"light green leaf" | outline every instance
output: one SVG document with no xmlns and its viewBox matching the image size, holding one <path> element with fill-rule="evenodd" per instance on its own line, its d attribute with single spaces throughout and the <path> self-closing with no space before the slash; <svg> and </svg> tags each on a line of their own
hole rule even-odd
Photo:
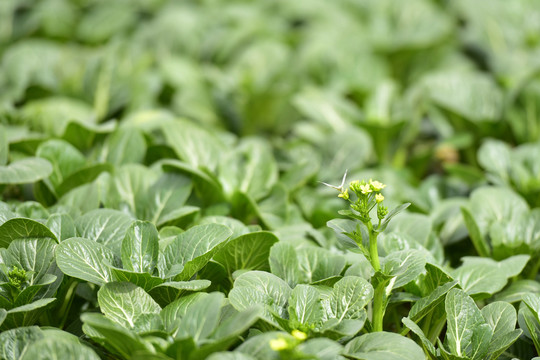
<svg viewBox="0 0 540 360">
<path fill-rule="evenodd" d="M 111 266 L 109 268 L 113 277 L 114 281 L 121 282 L 129 282 L 134 284 L 142 288 L 148 292 L 155 287 L 163 283 L 165 281 L 158 277 L 153 276 L 148 273 L 144 273 L 136 272 L 118 268 Z"/>
<path fill-rule="evenodd" d="M 272 274 L 278 276 L 287 282 L 292 287 L 299 283 L 303 283 L 304 281 L 302 271 L 301 273 L 296 250 L 293 245 L 287 242 L 281 241 L 274 245 L 270 250 L 269 262 Z"/>
<path fill-rule="evenodd" d="M 255 360 L 257 359 L 249 355 L 238 352 L 216 352 L 211 355 L 206 359 L 209 360 Z"/>
<path fill-rule="evenodd" d="M 155 226 L 151 223 L 137 220 L 130 225 L 122 242 L 122 250 L 121 252 L 123 267 L 128 270 L 141 273 L 147 273 L 152 274 L 157 264 L 159 249 L 159 235 Z"/>
<path fill-rule="evenodd" d="M 131 163 L 141 163 L 144 159 L 146 152 L 146 142 L 142 133 L 137 129 L 133 127 L 123 127 L 118 129 L 109 135 L 103 149 L 105 161 L 116 166 Z"/>
<path fill-rule="evenodd" d="M 354 319 L 359 317 L 365 307 L 373 297 L 374 291 L 372 286 L 365 279 L 354 276 L 345 276 L 334 285 L 329 301 L 329 317 L 336 318 L 340 321 L 347 319 Z"/>
<path fill-rule="evenodd" d="M 341 358 L 339 357 L 343 350 L 343 346 L 339 343 L 326 338 L 317 338 L 313 339 L 310 339 L 304 342 L 297 347 L 302 353 L 314 356 L 321 360 L 337 360 Z"/>
<path fill-rule="evenodd" d="M 124 358 L 129 359 L 138 352 L 148 351 L 153 352 L 153 347 L 136 334 L 102 315 L 97 313 L 85 313 L 81 315 L 81 321 L 84 323 L 83 330 L 86 334 L 100 343 L 105 343 L 105 347 L 120 355 Z"/>
<path fill-rule="evenodd" d="M 0 166 L 0 184 L 18 184 L 33 183 L 46 178 L 53 172 L 53 168 L 49 161 L 39 158 L 29 157 L 13 162 L 6 166 Z"/>
<path fill-rule="evenodd" d="M 21 327 L 5 331 L 0 334 L 0 358 L 8 360 L 18 360 L 25 352 L 28 346 L 34 342 L 40 339 L 44 336 L 39 327 L 35 326 L 28 327 Z"/>
<path fill-rule="evenodd" d="M 152 288 L 152 289 L 149 293 L 159 304 L 163 306 L 167 305 L 176 300 L 187 293 L 199 291 L 203 290 L 207 288 L 211 285 L 211 281 L 202 279 L 200 280 L 183 281 L 173 282 L 165 282 Z"/>
<path fill-rule="evenodd" d="M 453 289 L 448 292 L 445 305 L 447 316 L 447 331 L 446 335 L 448 346 L 452 354 L 459 356 L 465 356 L 474 359 L 483 359 L 487 352 L 493 335 L 493 331 L 472 299 L 467 295 L 465 291 L 458 289 Z"/>
<path fill-rule="evenodd" d="M 237 190 L 252 197 L 256 202 L 267 195 L 272 187 L 276 182 L 278 178 L 278 168 L 270 147 L 266 142 L 261 139 L 251 138 L 243 138 L 234 152 L 230 153 L 219 165 L 219 178 L 225 193 L 230 196 Z"/>
<path fill-rule="evenodd" d="M 412 204 L 408 203 L 405 203 L 393 209 L 388 213 L 381 224 L 377 229 L 376 227 L 376 231 L 380 232 L 384 231 L 387 227 L 392 218 L 397 215 L 403 211 Z"/>
<path fill-rule="evenodd" d="M 442 107 L 458 114 L 472 121 L 476 121 L 480 122 L 487 121 L 492 122 L 498 120 L 502 113 L 503 96 L 501 91 L 495 83 L 492 78 L 480 72 L 450 71 L 446 71 L 433 74 L 425 78 L 424 82 L 427 92 L 435 103 Z"/>
<path fill-rule="evenodd" d="M 86 162 L 84 155 L 77 149 L 74 146 L 63 140 L 53 139 L 42 143 L 37 150 L 36 155 L 41 158 L 48 160 L 53 165 L 53 172 L 49 178 L 50 181 L 54 189 L 57 189 L 67 177 L 84 166 Z"/>
<path fill-rule="evenodd" d="M 11 218 L 4 222 L 0 227 L 0 248 L 9 246 L 12 241 L 17 239 L 32 238 L 50 238 L 57 241 L 56 236 L 46 226 L 39 222 L 31 219 L 23 218 Z"/>
<path fill-rule="evenodd" d="M 108 248 L 94 241 L 83 238 L 71 238 L 58 245 L 56 249 L 56 260 L 59 268 L 67 275 L 93 283 L 101 286 L 108 282 L 113 281 L 113 277 L 109 268 L 109 264 L 113 265 L 115 261 L 114 253 Z"/>
<path fill-rule="evenodd" d="M 66 240 L 66 239 L 77 236 L 77 231 L 73 220 L 70 215 L 63 213 L 57 213 L 51 215 L 47 220 L 46 225 L 49 229 L 56 237 L 60 241 Z"/>
<path fill-rule="evenodd" d="M 175 219 L 185 215 L 185 213 L 180 210 L 185 203 L 192 191 L 192 183 L 190 179 L 182 175 L 173 173 L 164 173 L 146 191 L 146 198 L 143 206 L 137 208 L 139 217 L 151 221 L 158 226 L 162 226 L 165 223 L 171 222 Z"/>
<path fill-rule="evenodd" d="M 521 330 L 515 330 L 517 319 L 517 314 L 515 309 L 511 304 L 504 302 L 499 301 L 488 304 L 480 311 L 484 317 L 494 333 L 490 343 L 488 351 L 491 359 L 495 359 L 514 342 L 515 342 L 522 332 Z"/>
<path fill-rule="evenodd" d="M 429 354 L 429 359 L 437 359 L 437 353 L 435 348 L 433 344 L 427 338 L 422 330 L 415 322 L 408 318 L 402 318 L 403 324 L 420 338 L 421 344 L 425 352 Z"/>
<path fill-rule="evenodd" d="M 8 310 L 4 321 L 0 327 L 0 330 L 5 330 L 20 327 L 32 325 L 37 321 L 39 317 L 46 309 L 50 304 L 56 300 L 55 298 L 43 298 L 28 304 L 21 306 Z"/>
<path fill-rule="evenodd" d="M 402 250 L 404 251 L 393 252 L 389 255 L 385 257 L 382 265 L 383 273 L 394 278 L 392 288 L 398 288 L 405 285 L 418 277 L 424 270 L 426 262 L 425 256 L 423 255 L 421 251 L 415 250 Z"/>
<path fill-rule="evenodd" d="M 308 283 L 313 283 L 317 282 L 340 275 L 345 268 L 346 264 L 345 257 L 339 254 L 333 253 L 325 249 L 318 247 L 302 247 L 297 252 L 299 267 L 304 274 Z"/>
<path fill-rule="evenodd" d="M 110 164 L 106 163 L 102 163 L 85 166 L 79 169 L 68 176 L 64 180 L 57 188 L 57 195 L 61 197 L 69 192 L 74 189 L 82 186 L 85 184 L 90 183 L 99 177 L 103 172 L 113 173 L 113 168 Z"/>
<path fill-rule="evenodd" d="M 445 297 L 449 290 L 450 290 L 458 285 L 458 281 L 452 281 L 444 284 L 438 287 L 428 295 L 417 301 L 412 306 L 408 316 L 412 321 L 417 322 L 419 321 L 426 315 L 441 303 L 444 301 Z"/>
<path fill-rule="evenodd" d="M 315 326 L 321 322 L 323 318 L 323 308 L 319 292 L 314 287 L 307 285 L 297 285 L 293 290 L 289 299 L 289 308 L 288 306 L 289 319 L 292 327 L 302 329 L 300 330 L 305 330 Z M 304 327 L 300 327 L 298 326 L 306 326 Z"/>
<path fill-rule="evenodd" d="M 192 305 L 197 302 L 201 299 L 209 295 L 206 293 L 194 293 L 189 295 L 181 297 L 163 308 L 160 314 L 167 332 L 172 333 L 177 330 L 180 321 L 186 314 L 189 310 Z"/>
<path fill-rule="evenodd" d="M 278 242 L 278 238 L 270 232 L 264 231 L 259 231 L 245 234 L 237 237 L 231 240 L 214 255 L 213 260 L 221 264 L 230 275 L 235 271 L 240 269 L 249 270 L 261 270 L 266 271 L 270 269 L 268 260 L 270 253 L 270 249 L 274 244 Z"/>
<path fill-rule="evenodd" d="M 283 318 L 286 318 L 286 306 L 290 296 L 291 290 L 286 282 L 274 275 L 266 272 L 258 271 L 250 271 L 241 275 L 235 280 L 233 289 L 229 292 L 229 299 L 233 307 L 239 311 L 243 311 L 254 305 L 260 304 L 264 306 L 263 318 L 270 323 L 274 324 L 272 312 Z"/>
<path fill-rule="evenodd" d="M 57 358 L 61 358 L 67 360 L 98 360 L 101 358 L 91 348 L 71 339 L 57 336 L 50 336 L 38 340 L 30 344 L 20 359 L 23 360 L 45 360 Z"/>
<path fill-rule="evenodd" d="M 235 351 L 248 355 L 258 360 L 280 360 L 281 357 L 278 352 L 271 349 L 270 344 L 271 341 L 277 339 L 284 339 L 292 342 L 296 340 L 289 334 L 284 332 L 278 332 L 274 331 L 272 332 L 266 332 L 250 338 L 241 344 Z"/>
<path fill-rule="evenodd" d="M 175 276 L 175 281 L 179 281 L 188 280 L 210 260 L 216 251 L 220 249 L 226 242 L 229 238 L 232 232 L 225 226 L 216 224 L 209 224 L 205 225 L 200 225 L 193 227 L 182 233 L 164 250 L 164 259 L 167 271 L 170 271 L 177 263 L 184 267 L 181 273 Z"/>
<path fill-rule="evenodd" d="M 130 328 L 134 327 L 136 318 L 142 314 L 157 313 L 161 312 L 161 307 L 141 288 L 131 283 L 125 282 L 112 282 L 104 285 L 98 292 L 98 301 L 101 311 L 108 318 L 125 327 Z"/>
<path fill-rule="evenodd" d="M 207 338 L 217 326 L 222 305 L 224 298 L 224 294 L 217 292 L 213 292 L 199 299 L 190 305 L 188 310 L 181 320 L 179 324 L 178 332 L 176 334 L 176 338 L 181 339 L 181 338 L 190 337 L 197 343 Z"/>
<path fill-rule="evenodd" d="M 488 139 L 479 147 L 477 155 L 479 164 L 486 170 L 497 176 L 500 182 L 502 180 L 502 185 L 508 182 L 508 173 L 511 167 L 511 150 L 509 145 L 503 141 L 492 139 Z"/>
<path fill-rule="evenodd" d="M 345 347 L 343 354 L 353 359 L 372 360 L 416 360 L 425 358 L 424 354 L 421 348 L 412 340 L 395 333 L 379 332 L 366 334 L 351 340 Z"/>
<path fill-rule="evenodd" d="M 179 120 L 165 125 L 162 130 L 165 136 L 167 142 L 175 151 L 179 158 L 196 168 L 206 168 L 212 171 L 215 170 L 220 161 L 225 148 L 220 139 L 205 129 L 187 120 Z"/>
<path fill-rule="evenodd" d="M 78 232 L 81 237 L 88 239 L 103 245 L 111 249 L 115 255 L 120 256 L 121 252 L 121 245 L 127 230 L 133 221 L 130 216 L 120 211 L 109 209 L 96 209 L 85 214 L 76 219 L 75 224 Z"/>
</svg>

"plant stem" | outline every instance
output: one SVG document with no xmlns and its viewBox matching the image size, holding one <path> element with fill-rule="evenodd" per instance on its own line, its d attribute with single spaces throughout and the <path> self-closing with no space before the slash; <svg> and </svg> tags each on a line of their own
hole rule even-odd
<svg viewBox="0 0 540 360">
<path fill-rule="evenodd" d="M 378 233 L 374 231 L 372 226 L 371 223 L 368 223 L 369 235 L 369 250 L 371 263 L 375 271 L 380 271 L 381 268 L 380 265 L 378 253 L 377 243 L 377 239 Z"/>
<path fill-rule="evenodd" d="M 374 292 L 373 309 L 373 316 L 372 320 L 373 332 L 379 332 L 383 330 L 384 305 L 384 301 L 385 289 L 384 283 L 378 285 Z"/>
</svg>

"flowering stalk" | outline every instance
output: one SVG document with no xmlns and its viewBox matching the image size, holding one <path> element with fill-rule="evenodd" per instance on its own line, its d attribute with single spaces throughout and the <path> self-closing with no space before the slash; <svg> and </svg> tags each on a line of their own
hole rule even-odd
<svg viewBox="0 0 540 360">
<path fill-rule="evenodd" d="M 377 238 L 380 232 L 384 230 L 387 222 L 388 208 L 383 205 L 384 197 L 381 191 L 387 186 L 379 181 L 368 180 L 369 182 L 357 180 L 350 182 L 348 189 L 344 187 L 345 177 L 344 177 L 341 185 L 337 187 L 325 184 L 334 188 L 339 191 L 339 197 L 349 202 L 350 210 L 339 212 L 342 214 L 359 221 L 364 225 L 367 230 L 368 244 L 367 249 L 363 242 L 362 231 L 356 231 L 345 234 L 355 241 L 368 259 L 376 273 L 381 271 L 381 267 L 379 257 L 377 243 Z M 372 322 L 373 331 L 382 331 L 385 308 L 385 283 L 380 283 L 375 286 L 375 290 L 373 303 Z M 373 221 L 370 213 L 376 208 L 377 220 Z"/>
</svg>

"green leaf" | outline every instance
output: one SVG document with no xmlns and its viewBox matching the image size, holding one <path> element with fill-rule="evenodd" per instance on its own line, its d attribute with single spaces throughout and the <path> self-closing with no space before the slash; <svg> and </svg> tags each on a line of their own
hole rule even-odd
<svg viewBox="0 0 540 360">
<path fill-rule="evenodd" d="M 403 324 L 419 337 L 423 348 L 426 353 L 429 354 L 429 358 L 434 360 L 438 359 L 436 350 L 433 344 L 429 341 L 420 327 L 412 320 L 408 318 L 402 318 Z"/>
<path fill-rule="evenodd" d="M 189 295 L 181 297 L 168 305 L 160 311 L 160 317 L 162 318 L 165 328 L 168 333 L 174 333 L 178 328 L 180 320 L 184 317 L 189 310 L 191 306 L 202 298 L 203 298 L 209 295 L 206 293 L 194 293 Z"/>
<path fill-rule="evenodd" d="M 237 237 L 231 240 L 224 246 L 213 256 L 213 260 L 221 264 L 231 276 L 235 270 L 261 270 L 266 271 L 270 269 L 268 258 L 270 254 L 270 249 L 274 244 L 278 242 L 278 238 L 270 232 L 264 231 L 259 231 L 246 234 Z"/>
<path fill-rule="evenodd" d="M 162 130 L 165 136 L 167 142 L 175 151 L 179 158 L 196 168 L 206 167 L 212 171 L 215 170 L 224 152 L 225 148 L 221 141 L 211 133 L 202 127 L 187 120 L 178 120 L 173 123 L 169 123 L 164 126 Z"/>
<path fill-rule="evenodd" d="M 142 288 L 148 292 L 155 287 L 163 283 L 165 281 L 158 277 L 153 276 L 148 273 L 143 273 L 131 271 L 110 266 L 109 268 L 112 275 L 114 281 L 121 282 L 129 282 L 134 284 Z"/>
<path fill-rule="evenodd" d="M 151 221 L 158 226 L 171 222 L 180 217 L 185 216 L 185 212 L 181 206 L 185 203 L 192 191 L 192 183 L 190 179 L 182 175 L 173 173 L 164 173 L 146 191 L 146 197 L 142 206 L 137 208 L 139 217 Z"/>
<path fill-rule="evenodd" d="M 36 326 L 31 326 L 29 327 L 21 327 L 5 331 L 0 334 L 0 358 L 8 360 L 16 360 L 21 358 L 30 344 L 40 339 L 44 336 L 40 328 Z"/>
<path fill-rule="evenodd" d="M 486 257 L 490 257 L 491 250 L 484 236 L 481 232 L 475 219 L 467 208 L 463 207 L 462 206 L 461 211 L 465 223 L 469 233 L 469 236 L 477 252 L 481 256 Z"/>
<path fill-rule="evenodd" d="M 130 225 L 122 242 L 122 249 L 121 251 L 123 267 L 128 270 L 141 273 L 147 273 L 152 274 L 158 262 L 159 244 L 159 236 L 157 230 L 153 224 L 149 222 L 145 222 L 137 220 Z"/>
<path fill-rule="evenodd" d="M 290 296 L 291 290 L 286 282 L 274 275 L 266 272 L 258 271 L 250 271 L 241 275 L 235 280 L 233 289 L 229 292 L 229 300 L 234 308 L 240 311 L 246 310 L 251 306 L 259 304 L 264 306 L 263 317 L 269 323 L 274 324 L 272 312 L 283 318 L 286 318 L 286 306 Z"/>
<path fill-rule="evenodd" d="M 339 276 L 345 268 L 346 264 L 346 260 L 344 256 L 329 251 L 319 247 L 311 246 L 309 247 L 302 247 L 297 252 L 299 267 L 306 277 L 306 281 L 310 283 L 320 282 L 320 281 L 334 277 Z"/>
<path fill-rule="evenodd" d="M 83 167 L 86 163 L 86 159 L 82 153 L 72 145 L 65 141 L 54 139 L 42 143 L 37 150 L 36 155 L 39 157 L 49 161 L 53 167 L 53 172 L 49 178 L 49 180 L 56 191 L 60 185 L 67 177 Z"/>
<path fill-rule="evenodd" d="M 224 294 L 217 292 L 213 292 L 204 297 L 200 298 L 189 306 L 187 313 L 182 318 L 179 324 L 178 332 L 176 334 L 176 338 L 182 339 L 180 338 L 190 337 L 197 343 L 207 338 L 217 326 L 222 305 L 224 298 Z"/>
<path fill-rule="evenodd" d="M 271 148 L 267 143 L 261 139 L 251 138 L 243 138 L 234 152 L 230 153 L 223 161 L 219 163 L 219 179 L 223 187 L 224 192 L 230 197 L 237 190 L 252 197 L 256 202 L 268 194 L 270 190 L 277 181 L 278 177 L 278 169 L 277 164 L 273 156 Z"/>
<path fill-rule="evenodd" d="M 451 71 L 446 71 L 433 74 L 425 78 L 424 84 L 431 99 L 438 105 L 472 121 L 476 121 L 480 122 L 487 121 L 492 122 L 498 120 L 502 114 L 503 94 L 491 77 L 479 72 Z"/>
<path fill-rule="evenodd" d="M 67 275 L 90 282 L 101 286 L 114 280 L 108 265 L 115 263 L 115 257 L 113 252 L 108 248 L 94 241 L 83 238 L 71 238 L 58 245 L 56 249 L 56 260 L 59 268 Z"/>
<path fill-rule="evenodd" d="M 486 170 L 497 176 L 503 183 L 503 184 L 508 183 L 508 174 L 511 167 L 512 160 L 511 157 L 511 150 L 509 145 L 503 141 L 491 139 L 487 139 L 480 147 L 477 154 L 479 164 Z"/>
<path fill-rule="evenodd" d="M 64 180 L 57 188 L 57 193 L 59 197 L 61 197 L 69 192 L 74 189 L 91 182 L 98 178 L 104 172 L 113 173 L 113 167 L 107 163 L 102 164 L 95 164 L 86 166 L 79 169 L 68 176 Z"/>
<path fill-rule="evenodd" d="M 515 326 L 517 321 L 517 314 L 515 309 L 511 304 L 504 302 L 499 301 L 488 304 L 480 311 L 491 328 L 493 332 L 493 336 L 489 345 L 488 353 L 491 359 L 495 359 L 514 342 L 518 339 L 522 332 L 521 330 L 515 330 Z"/>
<path fill-rule="evenodd" d="M 520 273 L 529 259 L 529 255 L 516 255 L 500 262 L 493 261 L 492 259 L 485 258 L 463 257 L 463 265 L 453 272 L 454 277 L 458 280 L 463 289 L 470 295 L 489 294 L 493 294 L 503 289 L 509 278 L 516 276 Z"/>
<path fill-rule="evenodd" d="M 121 246 L 126 232 L 133 220 L 130 216 L 120 211 L 109 209 L 96 209 L 85 214 L 76 219 L 75 224 L 78 232 L 81 237 L 88 239 L 103 245 L 111 249 L 115 255 L 120 256 L 121 252 Z"/>
<path fill-rule="evenodd" d="M 134 328 L 136 318 L 142 314 L 157 313 L 161 312 L 161 307 L 141 288 L 131 283 L 125 282 L 112 282 L 104 285 L 98 292 L 98 303 L 102 312 L 104 313 L 106 317 L 125 327 L 130 328 Z"/>
<path fill-rule="evenodd" d="M 281 241 L 274 245 L 270 250 L 269 262 L 272 274 L 278 276 L 287 282 L 292 287 L 299 283 L 304 283 L 303 275 L 300 269 L 296 250 L 293 245 L 287 242 Z"/>
<path fill-rule="evenodd" d="M 0 330 L 5 330 L 20 327 L 32 325 L 36 322 L 39 317 L 46 309 L 50 304 L 56 300 L 55 298 L 43 298 L 28 304 L 21 306 L 8 310 L 4 321 L 0 327 Z"/>
<path fill-rule="evenodd" d="M 70 215 L 63 213 L 57 213 L 51 215 L 47 220 L 46 225 L 59 241 L 65 240 L 69 238 L 77 236 L 77 231 L 73 220 Z"/>
<path fill-rule="evenodd" d="M 449 291 L 458 285 L 458 281 L 453 281 L 444 284 L 438 287 L 428 295 L 417 301 L 412 306 L 408 316 L 411 321 L 418 322 L 426 315 L 446 299 L 444 298 Z"/>
<path fill-rule="evenodd" d="M 329 317 L 337 318 L 340 321 L 347 319 L 354 319 L 359 317 L 365 307 L 373 297 L 374 293 L 373 287 L 365 279 L 354 276 L 345 276 L 334 285 L 329 301 Z"/>
<path fill-rule="evenodd" d="M 465 291 L 458 289 L 453 289 L 448 292 L 445 305 L 447 316 L 447 330 L 446 337 L 449 348 L 452 354 L 459 356 L 465 356 L 472 359 L 483 359 L 487 352 L 493 335 L 493 331 L 472 299 L 467 295 Z"/>
<path fill-rule="evenodd" d="M 288 310 L 291 326 L 303 330 L 311 328 L 315 326 L 321 322 L 323 317 L 323 308 L 319 292 L 314 287 L 307 285 L 297 285 L 292 291 L 288 302 L 289 304 Z M 302 324 L 305 327 L 297 327 Z"/>
<path fill-rule="evenodd" d="M 381 224 L 376 230 L 378 232 L 383 232 L 387 227 L 391 219 L 398 214 L 403 211 L 412 204 L 408 203 L 405 203 L 391 210 L 386 216 Z"/>
<path fill-rule="evenodd" d="M 284 339 L 293 342 L 294 338 L 288 333 L 272 331 L 273 332 L 267 332 L 251 337 L 241 344 L 235 351 L 251 356 L 258 360 L 266 359 L 264 360 L 280 360 L 281 357 L 278 352 L 271 349 L 270 344 L 271 341 L 277 339 Z"/>
<path fill-rule="evenodd" d="M 509 303 L 513 303 L 520 302 L 526 294 L 531 293 L 540 293 L 540 283 L 536 281 L 532 280 L 527 280 L 521 279 L 511 283 L 510 285 L 500 292 L 495 296 L 495 300 L 500 301 L 504 301 Z"/>
<path fill-rule="evenodd" d="M 395 277 L 392 287 L 394 288 L 398 288 L 403 286 L 417 278 L 424 270 L 426 262 L 425 256 L 423 255 L 421 251 L 415 250 L 404 250 L 402 251 L 394 252 L 384 258 L 384 261 L 382 265 L 383 273 L 388 276 Z"/>
<path fill-rule="evenodd" d="M 98 343 L 103 344 L 109 349 L 127 359 L 129 359 L 138 352 L 148 351 L 153 352 L 153 347 L 131 331 L 100 314 L 94 313 L 82 313 L 81 320 L 84 324 L 83 331 Z"/>
<path fill-rule="evenodd" d="M 379 332 L 366 334 L 351 340 L 345 347 L 343 354 L 353 359 L 374 360 L 378 360 L 382 359 L 389 360 L 416 360 L 425 358 L 424 354 L 421 348 L 412 340 L 395 333 Z"/>
<path fill-rule="evenodd" d="M 164 251 L 164 259 L 167 272 L 170 272 L 175 265 L 179 264 L 183 266 L 182 272 L 174 277 L 175 281 L 189 280 L 195 273 L 205 266 L 212 257 L 226 242 L 229 238 L 232 232 L 225 226 L 216 224 L 208 224 L 206 225 L 199 225 L 191 228 L 178 236 Z"/>
<path fill-rule="evenodd" d="M 146 142 L 142 133 L 137 129 L 133 127 L 124 127 L 118 129 L 108 136 L 107 140 L 104 146 L 104 155 L 105 161 L 116 166 L 131 163 L 141 163 L 144 159 L 146 152 Z"/>
<path fill-rule="evenodd" d="M 309 355 L 315 356 L 321 360 L 333 360 L 338 359 L 343 350 L 343 346 L 339 343 L 326 338 L 317 338 L 315 339 L 311 339 L 304 342 L 298 346 L 298 350 L 303 353 Z"/>
<path fill-rule="evenodd" d="M 54 336 L 56 337 L 46 337 L 38 340 L 30 344 L 20 359 L 23 360 L 45 360 L 53 358 L 60 358 L 68 360 L 99 360 L 100 358 L 91 348 L 71 339 L 62 337 Z"/>
<path fill-rule="evenodd" d="M 529 207 L 523 199 L 513 191 L 508 188 L 498 187 L 482 187 L 473 191 L 470 197 L 470 205 L 469 209 L 471 214 L 474 214 L 474 219 L 477 224 L 479 229 L 482 234 L 487 234 L 492 223 L 512 223 L 528 213 Z"/>
<path fill-rule="evenodd" d="M 186 293 L 200 291 L 206 289 L 211 285 L 211 281 L 202 279 L 200 280 L 183 281 L 173 282 L 165 282 L 152 288 L 149 293 L 161 306 L 167 305 L 176 300 L 182 296 L 185 296 Z"/>
<path fill-rule="evenodd" d="M 216 352 L 211 355 L 206 359 L 209 360 L 255 360 L 257 359 L 249 355 L 237 352 Z"/>
<path fill-rule="evenodd" d="M 17 239 L 32 238 L 49 238 L 57 240 L 56 236 L 50 231 L 48 227 L 37 221 L 25 218 L 11 218 L 4 222 L 0 227 L 0 248 L 4 247 L 8 247 L 11 242 Z"/>
<path fill-rule="evenodd" d="M 3 309 L 0 309 L 0 326 L 1 326 L 7 315 L 7 310 Z M 1 341 L 0 339 L 0 343 L 1 345 Z"/>
<path fill-rule="evenodd" d="M 23 184 L 36 182 L 46 178 L 53 172 L 53 168 L 49 161 L 39 158 L 28 157 L 23 159 L 13 162 L 6 166 L 0 166 L 0 184 Z"/>
</svg>

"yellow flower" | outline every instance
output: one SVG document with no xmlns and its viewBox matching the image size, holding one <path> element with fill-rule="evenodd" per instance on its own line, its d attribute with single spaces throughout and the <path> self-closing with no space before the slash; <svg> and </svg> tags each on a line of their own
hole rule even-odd
<svg viewBox="0 0 540 360">
<path fill-rule="evenodd" d="M 272 350 L 277 351 L 281 351 L 287 349 L 289 346 L 287 342 L 284 338 L 276 338 L 278 339 L 274 339 L 270 340 L 270 346 Z"/>
<path fill-rule="evenodd" d="M 372 192 L 373 191 L 371 187 L 367 184 L 365 185 L 360 185 L 360 190 L 362 193 L 362 194 L 366 195 Z"/>
<path fill-rule="evenodd" d="M 380 194 L 376 194 L 375 197 L 375 199 L 377 203 L 381 203 L 384 199 L 384 196 L 383 195 L 379 193 Z"/>
<path fill-rule="evenodd" d="M 307 339 L 307 334 L 301 331 L 297 330 L 293 330 L 291 333 L 296 339 L 302 341 Z"/>
<path fill-rule="evenodd" d="M 381 191 L 384 187 L 385 189 L 386 185 L 378 181 L 372 181 L 370 178 L 370 185 L 372 190 L 375 191 Z"/>
<path fill-rule="evenodd" d="M 347 200 L 349 199 L 348 189 L 346 189 L 337 196 L 344 199 Z"/>
</svg>

